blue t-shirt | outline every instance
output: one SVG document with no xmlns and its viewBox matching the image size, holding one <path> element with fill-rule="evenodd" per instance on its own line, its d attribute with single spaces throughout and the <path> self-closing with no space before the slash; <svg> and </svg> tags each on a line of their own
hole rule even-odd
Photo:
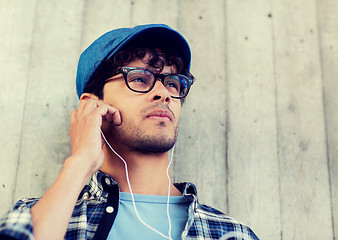
<svg viewBox="0 0 338 240">
<path fill-rule="evenodd" d="M 135 212 L 132 201 L 131 194 L 129 193 L 120 192 L 120 199 L 118 212 L 115 220 L 107 239 L 109 240 L 124 239 L 122 240 L 131 239 L 135 240 L 154 239 L 166 239 L 141 223 Z M 167 196 L 146 195 L 134 194 L 135 204 L 140 217 L 144 222 L 157 230 L 166 236 L 168 236 L 169 227 L 167 213 Z M 184 229 L 188 216 L 188 209 L 191 199 L 183 196 L 171 196 L 169 202 L 169 211 L 172 229 L 171 234 L 172 239 L 181 239 L 181 235 Z"/>
</svg>

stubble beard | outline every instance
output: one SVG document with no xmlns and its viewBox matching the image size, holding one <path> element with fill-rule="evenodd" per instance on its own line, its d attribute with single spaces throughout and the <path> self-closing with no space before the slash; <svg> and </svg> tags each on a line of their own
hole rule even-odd
<svg viewBox="0 0 338 240">
<path fill-rule="evenodd" d="M 140 128 L 132 121 L 128 120 L 124 120 L 121 126 L 115 127 L 112 132 L 113 139 L 129 149 L 130 151 L 134 151 L 146 153 L 163 153 L 167 152 L 174 147 L 177 139 L 178 127 L 177 125 L 174 131 L 173 136 L 169 136 L 163 132 L 160 133 L 154 136 L 148 134 Z"/>
</svg>

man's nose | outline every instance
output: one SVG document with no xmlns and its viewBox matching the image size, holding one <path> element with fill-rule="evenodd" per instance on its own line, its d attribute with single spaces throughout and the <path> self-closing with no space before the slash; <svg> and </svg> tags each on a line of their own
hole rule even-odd
<svg viewBox="0 0 338 240">
<path fill-rule="evenodd" d="M 170 93 L 163 84 L 160 78 L 157 78 L 154 86 L 151 92 L 153 94 L 152 99 L 156 101 L 162 100 L 162 101 L 166 102 L 170 102 L 171 98 Z"/>
</svg>

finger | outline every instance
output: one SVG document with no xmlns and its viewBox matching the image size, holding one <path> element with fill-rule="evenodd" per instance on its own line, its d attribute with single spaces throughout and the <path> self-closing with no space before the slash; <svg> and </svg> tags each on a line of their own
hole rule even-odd
<svg viewBox="0 0 338 240">
<path fill-rule="evenodd" d="M 94 111 L 97 107 L 101 105 L 101 103 L 97 100 L 93 99 L 90 99 L 86 100 L 82 100 L 85 101 L 80 112 L 85 115 L 89 114 Z"/>
<path fill-rule="evenodd" d="M 121 120 L 121 116 L 119 111 L 115 108 L 109 105 L 102 102 L 101 105 L 98 106 L 96 110 L 102 117 L 102 118 L 108 120 L 106 121 L 112 122 L 116 125 L 120 125 L 122 121 Z"/>
<path fill-rule="evenodd" d="M 70 119 L 71 123 L 73 123 L 76 117 L 77 110 L 72 110 L 74 111 L 71 111 L 70 115 Z"/>
<path fill-rule="evenodd" d="M 102 117 L 104 119 L 110 122 L 112 122 L 116 125 L 120 125 L 121 123 L 121 119 L 120 112 L 115 108 L 111 106 L 106 104 L 101 104 L 96 110 Z"/>
<path fill-rule="evenodd" d="M 88 101 L 88 99 L 83 99 L 81 100 L 80 100 L 78 108 L 78 112 L 80 112 L 80 114 L 83 110 Z"/>
<path fill-rule="evenodd" d="M 112 122 L 117 126 L 121 125 L 122 124 L 122 120 L 121 116 L 120 111 L 116 110 L 118 111 L 110 111 L 109 109 L 108 116 L 109 114 L 112 118 Z"/>
</svg>

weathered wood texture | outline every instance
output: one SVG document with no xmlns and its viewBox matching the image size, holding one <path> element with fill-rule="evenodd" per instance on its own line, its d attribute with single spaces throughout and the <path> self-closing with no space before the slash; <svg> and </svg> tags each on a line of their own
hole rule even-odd
<svg viewBox="0 0 338 240">
<path fill-rule="evenodd" d="M 174 156 L 172 176 L 175 181 L 192 181 L 197 185 L 201 202 L 214 206 L 252 227 L 261 239 L 338 239 L 338 113 L 336 109 L 338 105 L 338 3 L 334 0 L 242 0 L 211 0 L 206 2 L 197 0 L 101 0 L 46 1 L 32 0 L 1 0 L 0 5 L 0 112 L 1 116 L 0 135 L 1 172 L 0 176 L 1 214 L 8 210 L 18 198 L 42 195 L 55 179 L 61 168 L 64 159 L 70 154 L 69 132 L 69 112 L 79 104 L 75 92 L 76 63 L 81 52 L 100 35 L 114 28 L 147 23 L 165 23 L 180 31 L 187 38 L 192 50 L 192 73 L 196 76 L 196 81 L 182 110 L 180 124 L 180 133 Z"/>
<path fill-rule="evenodd" d="M 280 181 L 282 236 L 286 239 L 310 239 L 315 236 L 324 239 L 333 239 L 332 230 L 331 205 L 326 143 L 325 130 L 322 77 L 319 51 L 317 9 L 316 1 L 291 1 L 275 1 L 273 13 L 274 18 L 275 56 L 276 106 Z M 298 221 L 290 221 L 290 219 L 298 219 Z"/>
<path fill-rule="evenodd" d="M 274 69 L 273 56 L 274 58 L 271 2 L 258 0 L 250 3 L 234 1 L 227 1 L 227 50 L 228 62 L 227 67 L 228 117 L 229 121 L 227 138 L 228 184 L 229 214 L 252 225 L 263 239 L 279 239 L 281 231 L 279 192 L 279 177 L 277 136 L 276 127 L 276 115 Z"/>
<path fill-rule="evenodd" d="M 327 153 L 327 158 L 328 164 L 331 195 L 331 206 L 334 238 L 338 240 L 338 113 L 337 109 L 338 103 L 338 96 L 337 92 L 338 86 L 338 20 L 338 1 L 325 0 L 323 1 L 318 1 L 318 9 L 319 17 L 318 22 L 321 60 L 324 101 L 324 105 L 326 125 Z"/>
</svg>

